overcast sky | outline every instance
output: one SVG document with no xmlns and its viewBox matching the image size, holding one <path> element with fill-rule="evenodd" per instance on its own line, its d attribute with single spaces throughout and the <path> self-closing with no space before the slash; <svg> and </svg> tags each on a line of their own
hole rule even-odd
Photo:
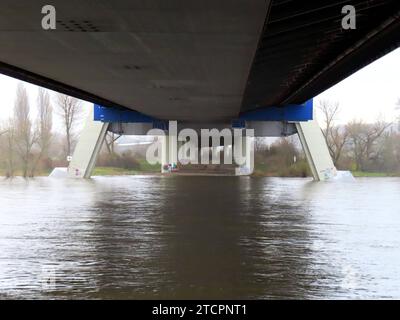
<svg viewBox="0 0 400 320">
<path fill-rule="evenodd" d="M 321 94 L 314 99 L 316 106 L 319 100 L 325 99 L 339 103 L 341 111 L 337 118 L 337 122 L 344 123 L 353 119 L 361 119 L 367 122 L 372 122 L 378 117 L 383 117 L 388 121 L 393 121 L 400 112 L 395 112 L 396 102 L 400 97 L 400 49 L 398 49 L 373 63 L 331 88 Z M 18 81 L 12 78 L 6 76 L 0 75 L 0 119 L 6 119 L 11 115 L 14 102 L 15 92 Z M 31 102 L 31 106 L 35 106 L 36 102 L 37 87 L 25 82 Z M 87 109 L 91 106 L 88 102 L 83 105 Z M 35 108 L 32 108 L 32 117 L 35 117 Z M 55 119 L 56 127 L 59 127 L 59 122 Z"/>
<path fill-rule="evenodd" d="M 343 123 L 356 118 L 364 120 L 367 122 L 373 122 L 379 115 L 384 116 L 386 120 L 390 122 L 395 120 L 397 114 L 395 110 L 397 100 L 400 99 L 400 49 L 397 49 L 354 74 L 321 94 L 315 98 L 316 103 L 322 99 L 327 99 L 333 101 L 337 101 L 340 105 L 341 112 L 337 120 Z"/>
</svg>

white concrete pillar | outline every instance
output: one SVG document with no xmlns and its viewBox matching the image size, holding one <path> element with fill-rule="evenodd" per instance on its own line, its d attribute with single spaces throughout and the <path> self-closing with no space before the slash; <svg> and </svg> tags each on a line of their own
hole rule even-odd
<svg viewBox="0 0 400 320">
<path fill-rule="evenodd" d="M 84 127 L 81 133 L 68 168 L 68 176 L 76 178 L 90 178 L 103 143 L 105 139 L 109 123 L 106 123 L 98 121 L 94 121 L 94 110 L 92 109 L 87 119 Z"/>
<path fill-rule="evenodd" d="M 169 121 L 168 135 L 169 141 L 168 140 L 169 158 L 169 162 L 171 165 L 173 164 L 177 165 L 178 161 L 178 138 L 177 125 L 177 121 Z"/>
<path fill-rule="evenodd" d="M 296 126 L 300 140 L 313 176 L 314 180 L 319 181 L 323 181 L 328 180 L 336 176 L 337 172 L 332 160 L 329 150 L 322 132 L 316 120 L 311 120 L 309 121 L 296 123 Z"/>
<path fill-rule="evenodd" d="M 244 163 L 243 163 L 236 168 L 236 175 L 251 175 L 254 169 L 254 137 L 250 136 L 242 136 L 240 139 L 242 151 L 241 152 L 245 159 Z"/>
<path fill-rule="evenodd" d="M 160 136 L 159 138 L 161 142 L 161 172 L 164 173 L 168 172 L 168 170 L 164 168 L 170 163 L 169 150 L 169 136 L 167 135 L 163 136 Z"/>
<path fill-rule="evenodd" d="M 254 137 L 250 136 L 246 136 L 245 139 L 245 151 L 246 161 L 245 166 L 249 173 L 249 174 L 253 173 L 254 167 Z"/>
</svg>

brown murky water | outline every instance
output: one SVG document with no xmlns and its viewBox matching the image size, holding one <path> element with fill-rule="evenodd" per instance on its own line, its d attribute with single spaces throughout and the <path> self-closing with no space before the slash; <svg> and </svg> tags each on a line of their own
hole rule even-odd
<svg viewBox="0 0 400 320">
<path fill-rule="evenodd" d="M 61 180 L 43 178 L 27 181 L 16 179 L 11 182 L 0 179 L 0 298 L 120 298 L 127 299 L 150 298 L 346 298 L 400 298 L 400 178 L 362 178 L 354 182 L 314 183 L 306 179 L 211 177 L 136 177 L 98 177 L 91 181 Z"/>
</svg>

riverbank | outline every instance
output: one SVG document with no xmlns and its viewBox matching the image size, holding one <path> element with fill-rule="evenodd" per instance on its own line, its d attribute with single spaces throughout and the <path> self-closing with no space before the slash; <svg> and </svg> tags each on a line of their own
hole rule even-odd
<svg viewBox="0 0 400 320">
<path fill-rule="evenodd" d="M 396 173 L 378 172 L 368 172 L 356 171 L 352 171 L 353 176 L 356 177 L 400 177 L 400 173 Z"/>
<path fill-rule="evenodd" d="M 137 167 L 131 169 L 120 167 L 97 166 L 93 171 L 93 176 L 112 176 L 133 175 L 154 174 L 160 172 L 160 165 L 150 165 L 147 161 L 143 160 L 138 160 L 138 164 Z M 49 176 L 53 169 L 37 170 L 36 169 L 34 177 L 38 177 Z M 0 169 L 0 176 L 6 176 L 6 170 L 1 168 Z M 14 175 L 17 176 L 22 176 L 22 171 L 17 170 Z"/>
<path fill-rule="evenodd" d="M 155 166 L 143 164 L 137 169 L 128 169 L 117 167 L 96 167 L 93 172 L 92 176 L 115 176 L 138 175 L 143 175 L 150 174 L 148 175 L 160 174 L 160 169 L 159 165 Z M 256 168 L 251 176 L 258 177 L 310 177 L 309 173 L 303 168 L 292 168 L 292 170 L 284 170 L 280 172 L 267 171 L 263 168 L 261 169 L 256 167 Z M 354 177 L 400 177 L 400 173 L 373 172 L 351 171 Z M 40 177 L 49 176 L 52 170 L 43 170 L 35 174 L 35 177 Z M 0 169 L 0 177 L 5 177 L 5 170 Z M 22 176 L 22 172 L 16 172 L 15 176 Z"/>
<path fill-rule="evenodd" d="M 114 167 L 97 167 L 94 169 L 93 176 L 115 176 L 132 175 L 155 174 L 160 174 L 160 169 L 158 165 L 157 168 L 150 168 L 147 170 L 131 170 L 122 168 Z M 255 170 L 252 176 L 257 177 L 279 177 L 283 178 L 298 177 L 310 177 L 307 171 L 296 169 L 279 172 L 272 172 L 257 170 Z M 352 171 L 353 177 L 400 177 L 400 173 L 373 172 Z M 195 174 L 185 174 L 181 173 L 180 175 L 197 175 Z M 201 173 L 198 174 L 201 175 Z M 217 176 L 219 175 L 215 174 Z"/>
<path fill-rule="evenodd" d="M 296 171 L 295 170 L 293 175 L 291 172 L 275 173 L 277 172 L 270 172 L 254 171 L 253 176 L 262 177 L 309 177 L 310 175 L 308 174 L 304 175 L 303 173 Z M 396 173 L 376 172 L 369 172 L 355 171 L 351 171 L 352 175 L 357 178 L 360 177 L 372 177 L 370 178 L 379 177 L 400 177 L 400 173 Z"/>
<path fill-rule="evenodd" d="M 157 170 L 150 168 L 148 170 L 138 169 L 127 169 L 115 167 L 96 167 L 93 171 L 93 176 L 117 176 L 130 175 L 134 175 L 153 174 L 160 173 L 160 169 L 158 165 Z"/>
</svg>

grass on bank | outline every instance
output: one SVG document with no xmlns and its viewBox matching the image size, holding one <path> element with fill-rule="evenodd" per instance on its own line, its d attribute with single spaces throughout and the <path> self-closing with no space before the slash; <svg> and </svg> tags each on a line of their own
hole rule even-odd
<svg viewBox="0 0 400 320">
<path fill-rule="evenodd" d="M 355 171 L 351 171 L 354 177 L 399 177 L 400 175 L 400 173 L 396 173 L 378 172 L 373 172 Z"/>
<path fill-rule="evenodd" d="M 53 169 L 45 169 L 43 170 L 36 170 L 34 176 L 35 177 L 45 176 L 49 176 Z M 5 177 L 6 175 L 6 171 L 4 168 L 0 168 L 0 177 Z M 14 172 L 14 176 L 21 176 L 23 175 L 21 170 L 17 170 Z M 29 173 L 28 176 L 29 178 Z"/>
<path fill-rule="evenodd" d="M 286 167 L 272 166 L 270 164 L 260 163 L 255 163 L 255 169 L 252 176 L 263 177 L 310 177 L 311 173 L 306 162 L 302 160 L 296 163 Z M 400 177 L 400 172 L 375 172 L 355 171 L 351 171 L 354 177 Z"/>
<path fill-rule="evenodd" d="M 258 177 L 305 177 L 310 176 L 310 174 L 307 163 L 302 161 L 301 161 L 288 167 L 282 168 L 272 168 L 268 164 L 262 163 L 256 163 L 254 173 L 251 175 Z M 149 173 L 160 173 L 160 164 L 152 165 L 143 159 L 142 160 L 138 160 L 139 164 L 137 168 L 131 169 L 113 166 L 101 166 L 95 167 L 93 174 L 95 176 L 108 176 L 113 175 L 117 176 L 126 175 L 137 175 Z M 400 173 L 373 172 L 355 171 L 351 171 L 354 177 L 400 177 Z M 42 170 L 35 172 L 35 177 L 47 176 L 52 172 L 51 168 L 46 170 Z M 0 177 L 4 177 L 6 173 L 4 168 L 0 168 Z M 18 169 L 14 176 L 22 176 L 22 172 Z"/>
<path fill-rule="evenodd" d="M 137 167 L 130 169 L 121 167 L 113 166 L 99 166 L 95 167 L 92 175 L 97 176 L 120 175 L 134 175 L 150 173 L 160 173 L 160 164 L 152 165 L 148 163 L 145 159 L 141 159 L 137 161 Z M 49 176 L 53 169 L 39 169 L 35 171 L 35 177 Z M 6 171 L 4 168 L 0 168 L 0 177 L 6 177 Z M 22 171 L 17 169 L 14 173 L 14 176 L 22 176 Z"/>
<path fill-rule="evenodd" d="M 276 165 L 269 163 L 260 162 L 256 162 L 253 174 L 253 176 L 262 177 L 307 177 L 311 175 L 308 165 L 305 161 L 298 161 L 298 162 L 288 166 L 284 166 Z"/>
<path fill-rule="evenodd" d="M 147 173 L 156 173 L 156 171 L 147 171 L 141 170 L 127 169 L 115 167 L 96 167 L 93 171 L 92 175 L 95 176 L 108 176 L 113 175 L 111 176 L 126 175 L 137 175 Z M 160 169 L 158 169 L 157 172 L 160 172 Z"/>
<path fill-rule="evenodd" d="M 159 173 L 161 169 L 159 164 L 153 165 L 149 164 L 146 160 L 142 159 L 137 161 L 139 162 L 138 168 L 133 169 L 129 169 L 118 167 L 111 167 L 113 166 L 107 167 L 99 166 L 95 168 L 92 175 L 95 176 L 119 175 L 134 175 L 148 173 Z"/>
</svg>

